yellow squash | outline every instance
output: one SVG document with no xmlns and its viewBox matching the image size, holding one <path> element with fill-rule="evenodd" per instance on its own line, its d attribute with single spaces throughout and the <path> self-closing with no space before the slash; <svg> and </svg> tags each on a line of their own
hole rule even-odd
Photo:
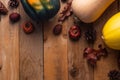
<svg viewBox="0 0 120 80">
<path fill-rule="evenodd" d="M 90 23 L 96 21 L 103 13 L 115 0 L 73 0 L 72 5 L 72 7 L 71 5 L 74 14 L 82 21 L 86 23 Z"/>
<path fill-rule="evenodd" d="M 107 46 L 113 49 L 120 50 L 120 12 L 116 14 L 111 17 L 104 26 L 103 31 L 102 29 L 103 39 Z"/>
</svg>

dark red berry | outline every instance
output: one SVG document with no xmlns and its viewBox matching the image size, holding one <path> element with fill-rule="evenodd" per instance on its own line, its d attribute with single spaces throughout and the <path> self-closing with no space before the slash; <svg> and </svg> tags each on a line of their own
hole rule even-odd
<svg viewBox="0 0 120 80">
<path fill-rule="evenodd" d="M 22 25 L 23 31 L 27 34 L 29 34 L 33 32 L 34 30 L 35 29 L 33 24 L 29 21 L 30 22 L 26 22 Z"/>
<path fill-rule="evenodd" d="M 79 40 L 79 39 L 81 35 L 81 31 L 79 27 L 74 25 L 75 26 L 72 26 L 69 30 L 69 35 L 70 39 L 75 40 Z"/>
<path fill-rule="evenodd" d="M 61 24 L 57 24 L 53 29 L 53 34 L 58 35 L 61 33 L 62 29 L 62 25 Z"/>
<path fill-rule="evenodd" d="M 15 12 L 16 13 L 12 13 L 9 15 L 9 19 L 12 21 L 10 22 L 18 22 L 19 21 L 21 17 L 20 14 Z"/>
</svg>

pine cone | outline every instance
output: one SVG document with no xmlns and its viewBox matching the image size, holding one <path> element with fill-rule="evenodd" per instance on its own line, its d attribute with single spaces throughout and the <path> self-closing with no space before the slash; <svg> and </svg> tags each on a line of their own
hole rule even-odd
<svg viewBox="0 0 120 80">
<path fill-rule="evenodd" d="M 108 78 L 109 76 L 110 80 L 120 80 L 120 72 L 116 70 L 113 70 L 108 73 Z"/>
<path fill-rule="evenodd" d="M 91 28 L 92 29 L 88 29 L 85 33 L 85 39 L 86 39 L 88 43 L 92 43 L 93 44 L 95 42 L 96 38 L 96 30 L 95 30 Z"/>
<path fill-rule="evenodd" d="M 19 1 L 17 0 L 9 0 L 9 2 L 8 3 L 11 8 L 17 8 L 19 5 Z"/>
</svg>

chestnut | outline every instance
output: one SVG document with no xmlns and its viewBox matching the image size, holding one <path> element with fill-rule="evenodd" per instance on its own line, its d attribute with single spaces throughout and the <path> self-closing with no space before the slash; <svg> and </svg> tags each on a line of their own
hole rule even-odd
<svg viewBox="0 0 120 80">
<path fill-rule="evenodd" d="M 79 39 L 81 35 L 81 31 L 79 27 L 75 25 L 73 26 L 69 29 L 69 36 L 71 40 L 79 40 Z"/>
<path fill-rule="evenodd" d="M 14 22 L 18 22 L 19 21 L 21 17 L 19 13 L 14 12 L 10 14 L 9 17 L 10 21 L 14 23 Z"/>
<path fill-rule="evenodd" d="M 54 26 L 56 27 L 53 28 L 53 34 L 55 35 L 59 35 L 62 31 L 62 24 L 58 24 Z"/>
</svg>

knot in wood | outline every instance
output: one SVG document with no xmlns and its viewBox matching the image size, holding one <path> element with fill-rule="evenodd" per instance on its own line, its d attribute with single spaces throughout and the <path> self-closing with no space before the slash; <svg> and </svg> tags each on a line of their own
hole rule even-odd
<svg viewBox="0 0 120 80">
<path fill-rule="evenodd" d="M 75 67 L 73 67 L 70 71 L 70 75 L 74 78 L 75 77 L 79 74 L 79 70 Z"/>
</svg>

